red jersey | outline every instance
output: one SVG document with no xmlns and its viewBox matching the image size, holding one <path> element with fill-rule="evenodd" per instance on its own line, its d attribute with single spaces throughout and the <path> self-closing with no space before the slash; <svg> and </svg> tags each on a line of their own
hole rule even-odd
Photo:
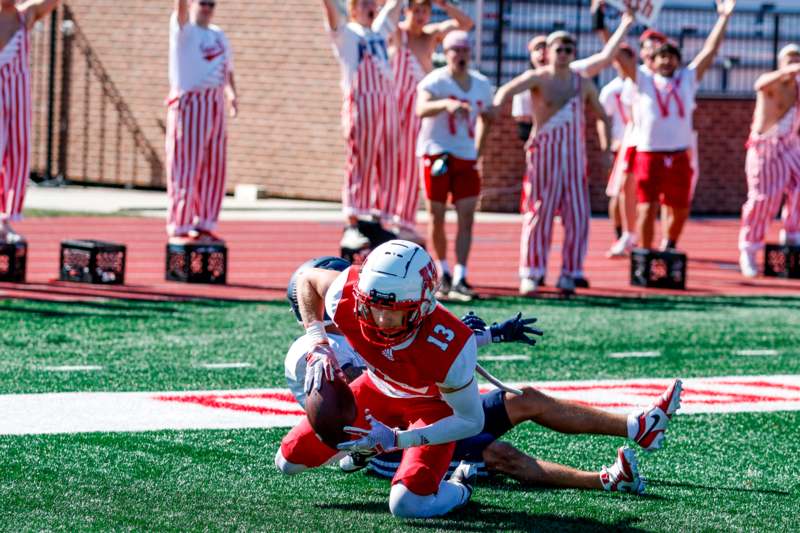
<svg viewBox="0 0 800 533">
<path fill-rule="evenodd" d="M 415 336 L 396 347 L 382 348 L 367 341 L 362 334 L 356 314 L 356 301 L 354 289 L 358 281 L 359 269 L 352 267 L 342 274 L 346 278 L 332 318 L 351 345 L 367 364 L 369 375 L 381 391 L 392 397 L 439 397 L 438 384 L 446 383 L 448 375 L 459 357 L 467 351 L 476 351 L 476 342 L 467 343 L 473 335 L 472 330 L 451 313 L 440 305 L 425 319 Z M 460 387 L 468 381 L 451 384 Z"/>
</svg>

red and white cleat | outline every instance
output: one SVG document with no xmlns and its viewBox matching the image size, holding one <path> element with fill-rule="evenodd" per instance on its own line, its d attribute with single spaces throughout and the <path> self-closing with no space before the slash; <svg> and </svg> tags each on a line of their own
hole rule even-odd
<svg viewBox="0 0 800 533">
<path fill-rule="evenodd" d="M 620 447 L 617 452 L 617 459 L 613 465 L 609 467 L 603 466 L 600 473 L 600 480 L 605 490 L 638 494 L 643 494 L 645 491 L 645 484 L 644 479 L 640 477 L 638 470 L 638 463 L 633 449 L 626 447 Z"/>
<path fill-rule="evenodd" d="M 680 398 L 682 390 L 682 383 L 680 379 L 676 379 L 664 393 L 650 406 L 643 411 L 630 414 L 628 420 L 629 436 L 646 451 L 660 449 L 665 437 L 664 433 L 672 416 L 680 407 Z"/>
</svg>

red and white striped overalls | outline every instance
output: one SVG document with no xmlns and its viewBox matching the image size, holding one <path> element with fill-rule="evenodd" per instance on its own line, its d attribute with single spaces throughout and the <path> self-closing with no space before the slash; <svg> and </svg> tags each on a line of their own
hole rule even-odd
<svg viewBox="0 0 800 533">
<path fill-rule="evenodd" d="M 398 119 L 395 88 L 393 80 L 378 64 L 378 60 L 368 53 L 365 53 L 353 78 L 349 94 L 345 98 L 343 110 L 343 124 L 347 141 L 347 154 L 345 183 L 343 191 L 343 207 L 346 215 L 377 215 L 386 220 L 390 220 L 393 214 L 388 210 L 393 206 L 398 184 Z"/>
<path fill-rule="evenodd" d="M 569 101 L 539 129 L 534 131 L 526 146 L 527 171 L 524 179 L 521 210 L 524 215 L 520 242 L 520 277 L 535 279 L 545 275 L 552 234 L 553 221 L 556 211 L 560 213 L 565 234 L 562 250 L 562 273 L 574 277 L 583 275 L 583 265 L 588 246 L 590 212 L 585 143 L 585 123 L 580 77 L 573 73 L 577 94 Z"/>
<path fill-rule="evenodd" d="M 23 17 L 19 15 L 20 28 L 0 53 L 0 86 L 0 220 L 11 221 L 19 219 L 22 211 L 27 181 L 30 170 L 31 93 L 29 63 L 29 33 Z"/>
<path fill-rule="evenodd" d="M 743 251 L 755 251 L 763 247 L 767 227 L 777 212 L 785 191 L 787 198 L 783 213 L 784 228 L 787 234 L 800 233 L 800 138 L 797 133 L 800 126 L 800 96 L 798 102 L 768 131 L 762 134 L 752 133 L 747 143 L 746 170 L 748 189 L 747 199 L 742 208 L 742 220 L 739 238 L 739 248 Z"/>
<path fill-rule="evenodd" d="M 420 178 L 418 160 L 416 156 L 416 144 L 422 119 L 416 115 L 416 102 L 417 86 L 422 79 L 425 73 L 417 58 L 408 46 L 407 31 L 400 30 L 401 42 L 392 58 L 392 65 L 396 86 L 399 115 L 398 164 L 398 184 L 394 205 L 389 207 L 394 216 L 395 222 L 404 227 L 414 229 L 419 196 Z"/>
</svg>

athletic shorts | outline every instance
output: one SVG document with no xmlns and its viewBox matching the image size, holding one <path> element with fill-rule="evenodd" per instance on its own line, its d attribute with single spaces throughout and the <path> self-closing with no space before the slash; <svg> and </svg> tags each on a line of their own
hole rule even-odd
<svg viewBox="0 0 800 533">
<path fill-rule="evenodd" d="M 676 208 L 686 208 L 690 207 L 692 175 L 693 174 L 690 157 L 688 150 L 674 152 L 645 152 L 637 151 L 635 159 L 634 171 L 637 187 L 637 198 L 639 203 L 652 203 L 659 202 L 665 205 Z"/>
<path fill-rule="evenodd" d="M 505 407 L 503 391 L 497 389 L 481 395 L 485 420 L 483 430 L 475 436 L 457 441 L 449 469 L 450 473 L 462 460 L 478 464 L 479 475 L 484 476 L 489 475 L 483 461 L 482 453 L 488 446 L 510 430 L 513 426 L 509 418 Z M 389 478 L 393 477 L 399 465 L 402 452 L 393 452 L 376 456 L 370 462 L 368 468 L 377 475 Z"/>
<path fill-rule="evenodd" d="M 449 195 L 453 203 L 465 198 L 476 197 L 480 194 L 481 186 L 481 180 L 477 168 L 477 161 L 461 159 L 449 154 L 444 154 L 433 156 L 422 156 L 421 165 L 423 169 L 424 183 L 426 198 L 430 201 L 446 203 Z M 447 169 L 442 175 L 432 176 L 432 169 L 436 160 L 445 157 Z"/>
</svg>

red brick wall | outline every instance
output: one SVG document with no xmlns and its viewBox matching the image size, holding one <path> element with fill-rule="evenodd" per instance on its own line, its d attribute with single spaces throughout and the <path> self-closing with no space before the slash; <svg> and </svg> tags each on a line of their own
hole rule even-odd
<svg viewBox="0 0 800 533">
<path fill-rule="evenodd" d="M 237 80 L 241 94 L 240 117 L 231 123 L 229 133 L 229 190 L 237 183 L 262 183 L 271 196 L 339 200 L 344 160 L 344 145 L 340 128 L 341 95 L 338 83 L 338 68 L 322 23 L 322 10 L 320 2 L 288 2 L 284 0 L 226 0 L 218 4 L 216 22 L 227 32 L 234 48 Z M 93 49 L 154 150 L 163 159 L 164 98 L 168 92 L 167 73 L 168 22 L 172 1 L 135 0 L 123 3 L 116 0 L 70 0 L 69 5 Z M 97 182 L 163 185 L 163 176 L 154 176 L 132 157 L 133 147 L 124 129 L 118 138 L 114 107 L 104 101 L 94 81 L 88 94 L 84 91 L 85 61 L 77 52 L 73 59 L 73 93 L 70 100 L 69 178 Z M 744 144 L 752 111 L 753 101 L 701 100 L 694 120 L 700 133 L 701 179 L 693 208 L 696 213 L 737 213 L 744 198 Z M 482 203 L 484 210 L 517 211 L 524 158 L 512 119 L 504 112 L 505 118 L 494 126 L 483 166 L 486 195 Z M 590 151 L 590 181 L 593 211 L 605 210 L 604 179 L 599 170 L 593 120 L 589 122 L 587 135 Z M 105 141 L 98 139 L 101 130 L 105 130 Z"/>
</svg>

